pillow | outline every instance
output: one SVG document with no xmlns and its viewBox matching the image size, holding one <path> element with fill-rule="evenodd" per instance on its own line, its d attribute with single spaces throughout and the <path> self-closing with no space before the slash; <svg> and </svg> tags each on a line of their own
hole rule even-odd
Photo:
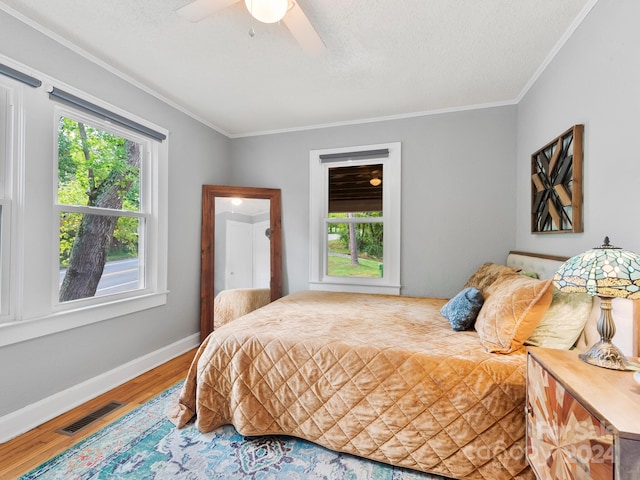
<svg viewBox="0 0 640 480">
<path fill-rule="evenodd" d="M 487 289 L 488 295 L 482 308 L 477 318 L 475 326 L 483 345 L 488 352 L 507 353 L 513 352 L 522 346 L 540 322 L 550 305 L 552 298 L 551 280 L 540 280 L 518 275 L 506 275 L 498 279 Z"/>
<path fill-rule="evenodd" d="M 474 287 L 480 291 L 485 299 L 487 296 L 485 290 L 499 278 L 505 275 L 513 275 L 517 274 L 518 270 L 503 265 L 487 262 L 480 266 L 477 270 L 469 279 L 465 284 L 463 288 Z"/>
<path fill-rule="evenodd" d="M 453 330 L 458 331 L 470 330 L 473 326 L 477 316 L 484 302 L 484 299 L 480 291 L 474 287 L 469 287 L 464 289 L 451 299 L 441 308 L 440 313 L 449 320 Z"/>
<path fill-rule="evenodd" d="M 528 345 L 567 350 L 573 347 L 583 330 L 593 307 L 593 297 L 585 293 L 569 293 L 561 292 L 554 286 L 551 305 L 539 324 L 525 343 Z"/>
</svg>

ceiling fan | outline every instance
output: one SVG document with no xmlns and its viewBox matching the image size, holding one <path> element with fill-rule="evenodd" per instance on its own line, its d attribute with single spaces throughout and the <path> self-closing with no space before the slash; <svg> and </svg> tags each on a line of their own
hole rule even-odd
<svg viewBox="0 0 640 480">
<path fill-rule="evenodd" d="M 281 19 L 299 44 L 306 52 L 316 55 L 321 54 L 326 48 L 321 38 L 297 2 L 290 0 L 244 0 L 249 12 L 254 18 L 265 23 L 275 23 Z M 192 22 L 197 22 L 215 13 L 236 3 L 241 0 L 196 0 L 177 10 L 178 15 Z M 250 29 L 251 36 L 254 29 Z"/>
</svg>

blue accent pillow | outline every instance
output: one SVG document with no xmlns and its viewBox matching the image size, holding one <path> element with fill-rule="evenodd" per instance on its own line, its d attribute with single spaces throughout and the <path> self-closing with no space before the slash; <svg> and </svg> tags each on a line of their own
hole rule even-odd
<svg viewBox="0 0 640 480">
<path fill-rule="evenodd" d="M 464 289 L 446 303 L 439 312 L 448 319 L 454 331 L 460 331 L 469 330 L 473 328 L 477 316 L 484 302 L 484 298 L 479 289 L 473 287 L 469 287 Z"/>
</svg>

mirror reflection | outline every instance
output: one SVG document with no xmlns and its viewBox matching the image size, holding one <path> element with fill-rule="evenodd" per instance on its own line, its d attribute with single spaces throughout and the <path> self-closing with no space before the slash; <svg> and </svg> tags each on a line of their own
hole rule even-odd
<svg viewBox="0 0 640 480">
<path fill-rule="evenodd" d="M 200 338 L 202 342 L 214 330 L 215 302 L 222 292 L 239 292 L 245 289 L 255 293 L 268 294 L 266 300 L 274 301 L 282 297 L 282 274 L 281 195 L 280 189 L 236 186 L 202 185 L 201 269 L 200 288 Z"/>
<path fill-rule="evenodd" d="M 214 296 L 218 294 L 221 290 L 241 288 L 269 288 L 271 273 L 270 250 L 270 200 L 257 198 L 225 197 L 215 197 L 215 249 Z"/>
</svg>

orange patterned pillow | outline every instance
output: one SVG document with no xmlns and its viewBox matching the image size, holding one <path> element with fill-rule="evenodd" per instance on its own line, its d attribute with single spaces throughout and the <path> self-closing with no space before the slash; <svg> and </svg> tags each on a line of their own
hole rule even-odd
<svg viewBox="0 0 640 480">
<path fill-rule="evenodd" d="M 518 275 L 508 275 L 499 278 L 487 288 L 487 298 L 477 318 L 475 326 L 483 345 L 488 352 L 509 353 L 519 349 L 538 325 L 548 309 L 552 299 L 552 285 L 551 280 L 540 280 Z"/>
</svg>

